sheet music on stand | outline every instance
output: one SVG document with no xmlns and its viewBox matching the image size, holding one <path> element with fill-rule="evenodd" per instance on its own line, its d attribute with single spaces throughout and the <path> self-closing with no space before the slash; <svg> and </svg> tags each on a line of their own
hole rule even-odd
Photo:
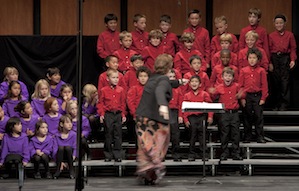
<svg viewBox="0 0 299 191">
<path fill-rule="evenodd" d="M 224 113 L 224 104 L 220 103 L 216 103 L 198 102 L 188 102 L 184 101 L 183 103 L 182 101 L 182 111 L 185 112 L 199 112 L 206 113 L 210 112 L 219 113 Z M 218 180 L 210 180 L 206 178 L 205 159 L 205 155 L 206 145 L 204 143 L 203 147 L 203 158 L 204 156 L 203 163 L 203 176 L 199 181 L 195 182 L 195 184 L 208 183 L 216 183 L 221 184 L 223 183 Z M 206 121 L 207 120 L 203 120 L 203 142 L 205 143 L 206 138 L 205 137 L 205 130 L 207 126 Z"/>
</svg>

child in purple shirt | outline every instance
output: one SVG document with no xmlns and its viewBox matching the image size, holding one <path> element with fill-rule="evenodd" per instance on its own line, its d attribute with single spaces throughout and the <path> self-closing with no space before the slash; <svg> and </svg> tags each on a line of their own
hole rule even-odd
<svg viewBox="0 0 299 191">
<path fill-rule="evenodd" d="M 59 123 L 59 131 L 56 135 L 56 142 L 57 146 L 55 149 L 56 157 L 57 169 L 54 175 L 54 179 L 58 179 L 59 176 L 61 172 L 66 166 L 64 162 L 62 161 L 66 160 L 68 165 L 70 175 L 70 179 L 74 179 L 75 177 L 75 173 L 74 169 L 73 162 L 77 156 L 76 149 L 77 148 L 76 143 L 76 134 L 72 129 L 73 126 L 71 117 L 67 114 L 61 117 Z"/>
<path fill-rule="evenodd" d="M 71 84 L 70 84 L 67 83 L 62 85 L 60 90 L 59 97 L 57 100 L 59 105 L 59 113 L 63 115 L 66 114 L 66 110 L 65 110 L 67 102 L 71 100 L 77 100 L 77 98 L 73 96 L 73 88 Z"/>
<path fill-rule="evenodd" d="M 62 85 L 66 83 L 65 82 L 61 80 L 61 77 L 60 70 L 56 67 L 52 68 L 48 68 L 46 75 L 46 76 L 49 81 L 49 82 L 51 89 L 51 96 L 56 97 L 56 99 L 59 95 L 60 90 Z"/>
<path fill-rule="evenodd" d="M 59 112 L 59 106 L 57 101 L 56 98 L 52 97 L 51 97 L 46 100 L 44 105 L 46 113 L 43 117 L 43 119 L 48 125 L 49 135 L 56 135 L 58 132 L 58 128 L 59 122 L 61 115 Z"/>
<path fill-rule="evenodd" d="M 48 134 L 48 126 L 44 121 L 40 120 L 36 123 L 35 128 L 35 136 L 31 138 L 31 140 L 29 144 L 30 152 L 31 159 L 34 164 L 34 177 L 35 179 L 39 179 L 41 178 L 40 169 L 39 171 L 40 163 L 43 163 L 45 168 L 46 176 L 47 180 L 52 178 L 52 176 L 49 170 L 49 162 L 53 155 L 54 143 L 54 138 L 50 136 L 46 135 Z"/>
<path fill-rule="evenodd" d="M 34 92 L 31 97 L 32 99 L 31 104 L 33 111 L 33 113 L 39 115 L 37 116 L 43 117 L 45 113 L 44 104 L 46 100 L 50 97 L 51 97 L 50 90 L 50 86 L 48 82 L 44 79 L 40 79 L 40 80 L 36 82 Z"/>
<path fill-rule="evenodd" d="M 0 107 L 0 146 L 5 132 L 5 127 L 7 122 L 9 118 L 10 117 L 5 116 L 4 113 L 4 112 L 1 106 Z"/>
<path fill-rule="evenodd" d="M 17 117 L 11 117 L 7 122 L 5 129 L 5 134 L 2 141 L 2 150 L 0 158 L 0 168 L 3 164 L 5 165 L 6 175 L 3 176 L 7 178 L 13 163 L 21 163 L 25 166 L 26 166 L 30 158 L 28 147 L 28 139 L 26 134 L 22 133 L 22 125 L 20 119 Z"/>
</svg>

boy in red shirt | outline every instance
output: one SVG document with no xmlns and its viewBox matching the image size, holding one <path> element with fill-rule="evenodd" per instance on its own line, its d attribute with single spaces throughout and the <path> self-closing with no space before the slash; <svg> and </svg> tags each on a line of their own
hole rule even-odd
<svg viewBox="0 0 299 191">
<path fill-rule="evenodd" d="M 126 31 L 124 31 L 119 34 L 119 42 L 121 45 L 120 49 L 117 50 L 112 54 L 119 58 L 118 59 L 119 65 L 118 70 L 124 74 L 128 71 L 131 65 L 130 62 L 130 58 L 135 54 L 137 54 L 137 52 L 131 49 L 132 41 L 132 34 Z"/>
<path fill-rule="evenodd" d="M 160 18 L 160 28 L 163 33 L 163 37 L 162 44 L 164 47 L 165 53 L 172 55 L 174 57 L 177 51 L 178 53 L 180 46 L 178 39 L 178 38 L 176 34 L 169 31 L 169 30 L 171 27 L 171 17 L 168 15 L 162 15 Z"/>
<path fill-rule="evenodd" d="M 150 31 L 149 36 L 148 34 L 149 41 L 149 45 L 144 48 L 141 53 L 145 63 L 145 66 L 148 67 L 151 71 L 152 73 L 154 70 L 154 66 L 155 60 L 157 56 L 164 53 L 164 47 L 161 43 L 163 38 L 163 34 L 161 30 L 157 29 Z"/>
<path fill-rule="evenodd" d="M 220 36 L 223 34 L 230 34 L 232 38 L 231 45 L 228 49 L 232 51 L 231 52 L 237 53 L 239 49 L 238 46 L 238 41 L 235 35 L 227 32 L 228 24 L 227 25 L 227 20 L 225 16 L 221 16 L 215 18 L 214 22 L 216 29 L 217 34 L 212 38 L 211 43 L 211 58 L 217 52 L 223 49 L 220 45 L 221 41 L 220 40 Z"/>
<path fill-rule="evenodd" d="M 285 16 L 281 14 L 277 14 L 274 19 L 274 25 L 276 30 L 269 35 L 269 47 L 271 55 L 271 63 L 269 66 L 269 71 L 273 72 L 273 77 L 274 81 L 272 93 L 274 95 L 275 105 L 274 110 L 282 110 L 280 111 L 286 110 L 290 103 L 290 88 L 289 84 L 290 70 L 295 66 L 295 62 L 297 58 L 296 51 L 297 45 L 293 33 L 285 30 L 286 23 L 287 21 Z"/>
<path fill-rule="evenodd" d="M 132 46 L 132 50 L 136 51 L 139 54 L 141 54 L 142 50 L 148 45 L 148 32 L 145 31 L 146 25 L 146 16 L 141 14 L 135 14 L 133 19 L 133 23 L 135 28 L 135 30 L 131 32 L 133 39 Z"/>
<path fill-rule="evenodd" d="M 126 106 L 126 93 L 122 87 L 118 86 L 119 78 L 119 72 L 115 69 L 109 68 L 106 73 L 109 82 L 109 86 L 106 86 L 101 89 L 100 88 L 99 99 L 97 106 L 100 118 L 100 122 L 104 123 L 105 137 L 104 148 L 105 162 L 110 162 L 114 156 L 115 162 L 121 162 L 122 138 L 122 125 L 126 120 L 125 114 Z M 113 143 L 113 149 L 112 146 L 112 142 Z"/>
<path fill-rule="evenodd" d="M 104 59 L 115 51 L 120 48 L 119 39 L 119 33 L 120 32 L 116 31 L 117 27 L 117 23 L 118 19 L 116 15 L 114 14 L 107 14 L 104 18 L 104 20 L 107 30 L 103 31 L 98 37 L 97 44 L 97 53 L 99 56 L 100 57 Z"/>
<path fill-rule="evenodd" d="M 240 93 L 239 95 L 240 88 L 238 84 L 234 82 L 234 75 L 235 71 L 229 67 L 225 67 L 222 72 L 222 76 L 223 82 L 214 88 L 210 88 L 209 91 L 212 94 L 217 97 L 219 96 L 219 103 L 223 103 L 225 107 L 225 113 L 221 113 L 218 120 L 219 126 L 221 133 L 221 144 L 222 152 L 220 160 L 226 160 L 229 155 L 229 151 L 228 144 L 230 140 L 232 143 L 232 156 L 233 160 L 242 160 L 242 157 L 240 155 L 240 150 L 239 146 L 240 138 L 240 129 L 239 131 L 240 122 L 238 110 L 239 108 L 238 100 L 240 97 Z"/>
<path fill-rule="evenodd" d="M 203 144 L 206 144 L 206 140 L 203 140 L 203 120 L 205 120 L 207 116 L 204 114 L 200 112 L 183 112 L 183 117 L 186 127 L 189 128 L 190 132 L 190 144 L 188 160 L 191 161 L 195 161 L 196 155 L 195 146 L 195 142 L 198 140 L 200 144 L 199 148 L 200 150 L 199 154 L 202 159 L 206 160 L 208 155 L 202 156 L 203 150 Z M 192 90 L 193 91 L 190 91 L 184 95 L 183 101 L 194 102 L 207 102 L 211 103 L 212 101 L 209 94 L 207 92 L 200 90 L 200 86 L 201 82 L 199 76 L 192 76 L 190 79 L 189 84 Z M 210 125 L 213 121 L 213 113 L 209 111 L 207 121 Z M 206 149 L 205 154 L 207 151 Z"/>
<path fill-rule="evenodd" d="M 240 70 L 239 82 L 241 89 L 243 93 L 242 94 L 241 103 L 243 107 L 244 129 L 244 142 L 247 143 L 251 141 L 252 133 L 252 126 L 254 123 L 258 143 L 265 143 L 263 127 L 264 123 L 263 116 L 263 107 L 265 103 L 266 99 L 268 95 L 268 86 L 267 77 L 265 69 L 259 66 L 258 63 L 261 59 L 262 56 L 260 51 L 256 48 L 252 48 L 248 50 L 247 56 L 249 64 L 250 65 L 245 67 Z"/>
<path fill-rule="evenodd" d="M 241 29 L 239 40 L 239 50 L 240 50 L 246 47 L 246 40 L 245 36 L 248 31 L 254 31 L 258 34 L 259 38 L 258 40 L 257 38 L 256 46 L 262 48 L 266 53 L 268 60 L 269 58 L 269 48 L 267 32 L 265 28 L 259 25 L 259 23 L 261 19 L 262 13 L 260 9 L 256 8 L 251 8 L 248 13 L 248 17 L 249 25 Z"/>
<path fill-rule="evenodd" d="M 125 74 L 124 77 L 124 81 L 126 85 L 127 89 L 131 88 L 131 87 L 136 85 L 139 84 L 138 77 L 137 75 L 136 77 L 136 73 L 138 69 L 138 68 L 144 65 L 143 57 L 139 54 L 134 54 L 130 59 L 131 65 L 129 69 Z"/>
<path fill-rule="evenodd" d="M 200 51 L 203 55 L 203 58 L 209 65 L 210 61 L 210 38 L 208 30 L 200 26 L 201 20 L 202 20 L 201 13 L 199 10 L 196 9 L 192 10 L 188 13 L 188 21 L 190 26 L 182 32 L 190 32 L 194 34 L 195 38 L 193 48 Z"/>
<path fill-rule="evenodd" d="M 183 44 L 182 47 L 179 52 L 175 55 L 174 62 L 174 68 L 182 74 L 182 76 L 186 73 L 190 71 L 190 67 L 189 58 L 193 55 L 197 55 L 202 58 L 201 72 L 202 71 L 206 71 L 207 67 L 207 63 L 206 62 L 203 58 L 203 56 L 201 52 L 193 48 L 193 46 L 195 38 L 194 34 L 189 32 L 187 33 L 183 33 L 180 39 L 180 40 Z"/>
</svg>

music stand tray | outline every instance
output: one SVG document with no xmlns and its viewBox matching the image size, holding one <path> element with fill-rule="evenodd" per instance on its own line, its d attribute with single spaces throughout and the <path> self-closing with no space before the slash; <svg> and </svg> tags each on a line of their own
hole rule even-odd
<svg viewBox="0 0 299 191">
<path fill-rule="evenodd" d="M 184 101 L 183 103 L 182 101 L 182 111 L 185 112 L 197 112 L 208 113 L 208 112 L 223 113 L 224 111 L 224 104 L 220 103 L 216 103 L 196 102 L 188 102 Z M 204 118 L 203 123 L 203 137 L 204 141 L 203 148 L 203 176 L 199 181 L 195 182 L 195 184 L 206 183 L 214 183 L 223 184 L 218 180 L 210 180 L 206 178 L 205 160 L 206 140 L 205 130 L 207 126 L 206 120 Z"/>
</svg>

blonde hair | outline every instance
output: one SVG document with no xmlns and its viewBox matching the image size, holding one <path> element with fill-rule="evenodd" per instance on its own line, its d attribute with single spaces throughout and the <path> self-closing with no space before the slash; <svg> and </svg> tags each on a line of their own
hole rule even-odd
<svg viewBox="0 0 299 191">
<path fill-rule="evenodd" d="M 132 38 L 132 34 L 130 32 L 126 31 L 122 31 L 119 35 L 119 40 L 121 41 L 126 37 L 133 39 Z"/>
<path fill-rule="evenodd" d="M 161 30 L 159 29 L 153 29 L 155 30 L 151 30 L 148 36 L 149 41 L 151 38 L 157 38 L 161 40 L 162 42 L 163 38 L 163 34 Z"/>
<path fill-rule="evenodd" d="M 167 54 L 161 54 L 156 58 L 154 66 L 155 70 L 156 73 L 164 75 L 167 74 L 172 67 L 173 65 L 173 59 L 171 55 Z"/>
<path fill-rule="evenodd" d="M 40 79 L 40 80 L 36 82 L 35 87 L 34 93 L 32 94 L 31 98 L 40 98 L 40 89 L 42 85 L 44 85 L 48 87 L 48 93 L 46 97 L 49 98 L 47 97 L 51 97 L 50 90 L 50 86 L 47 80 L 43 79 Z"/>
<path fill-rule="evenodd" d="M 74 105 L 75 104 L 78 108 L 77 101 L 75 100 L 71 100 L 66 103 L 66 106 L 65 110 L 67 114 L 70 114 L 70 112 L 72 105 Z"/>
<path fill-rule="evenodd" d="M 183 33 L 180 39 L 181 42 L 194 42 L 195 38 L 194 34 L 190 32 L 187 32 Z"/>
<path fill-rule="evenodd" d="M 114 73 L 117 73 L 118 75 L 118 70 L 113 69 L 109 68 L 108 68 L 106 72 L 107 77 L 108 77 Z"/>
<path fill-rule="evenodd" d="M 225 16 L 223 14 L 222 16 L 216 17 L 214 20 L 214 22 L 215 24 L 223 22 L 226 24 L 227 24 L 227 20 Z"/>
<path fill-rule="evenodd" d="M 250 38 L 248 37 L 252 37 L 256 39 L 256 41 L 257 41 L 259 37 L 258 33 L 254 32 L 256 31 L 250 30 L 252 31 L 248 31 L 245 35 L 245 39 Z"/>
<path fill-rule="evenodd" d="M 18 70 L 14 67 L 6 67 L 3 72 L 4 79 L 2 80 L 4 81 L 8 81 L 8 75 L 12 74 L 16 74 L 19 75 L 19 74 Z"/>
<path fill-rule="evenodd" d="M 223 41 L 228 41 L 231 45 L 232 41 L 232 37 L 231 34 L 225 33 L 223 33 L 220 37 L 220 42 Z"/>
<path fill-rule="evenodd" d="M 84 102 L 84 107 L 88 107 L 88 105 L 92 105 L 94 106 L 96 104 L 97 100 L 92 98 L 92 94 L 96 92 L 97 92 L 97 90 L 96 86 L 95 86 L 92 84 L 87 84 L 83 87 L 82 94 L 83 94 L 85 103 Z"/>
</svg>

